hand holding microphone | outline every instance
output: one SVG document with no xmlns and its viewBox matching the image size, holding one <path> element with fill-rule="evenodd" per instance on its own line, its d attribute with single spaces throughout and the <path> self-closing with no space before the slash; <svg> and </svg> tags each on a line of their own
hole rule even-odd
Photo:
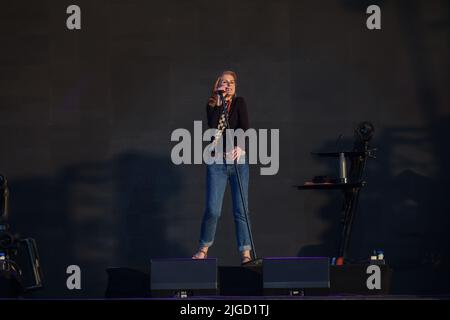
<svg viewBox="0 0 450 320">
<path fill-rule="evenodd" d="M 223 95 L 226 94 L 227 90 L 226 91 L 227 87 L 225 83 L 224 85 L 221 80 L 222 80 L 220 76 L 216 81 L 213 90 L 212 89 L 212 94 L 208 101 L 208 105 L 212 107 L 219 106 L 223 105 L 222 104 Z"/>
</svg>

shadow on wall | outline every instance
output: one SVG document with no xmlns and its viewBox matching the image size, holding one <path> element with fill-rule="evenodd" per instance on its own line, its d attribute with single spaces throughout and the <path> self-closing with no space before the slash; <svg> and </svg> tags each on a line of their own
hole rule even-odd
<svg viewBox="0 0 450 320">
<path fill-rule="evenodd" d="M 397 293 L 416 293 L 429 294 L 450 292 L 450 243 L 448 233 L 450 226 L 449 208 L 446 192 L 449 180 L 448 172 L 443 168 L 436 166 L 437 173 L 431 174 L 428 168 L 440 162 L 439 154 L 423 154 L 428 145 L 437 142 L 429 137 L 429 129 L 394 129 L 386 128 L 379 139 L 380 152 L 378 157 L 368 172 L 369 185 L 364 196 L 361 200 L 361 207 L 360 219 L 355 229 L 354 246 L 353 254 L 361 256 L 365 250 L 367 253 L 376 248 L 383 248 L 388 261 L 394 267 L 393 290 Z M 447 135 L 450 134 L 450 122 L 447 122 Z"/>
<path fill-rule="evenodd" d="M 167 233 L 170 215 L 166 208 L 167 202 L 173 200 L 179 192 L 181 176 L 169 159 L 137 152 L 130 152 L 119 155 L 110 161 L 80 164 L 67 167 L 53 177 L 38 177 L 14 181 L 10 181 L 11 223 L 13 231 L 18 231 L 22 234 L 36 239 L 43 270 L 45 288 L 30 295 L 33 297 L 103 297 L 106 286 L 106 268 L 126 266 L 147 271 L 151 257 L 162 257 L 187 254 Z M 81 290 L 68 290 L 66 286 L 66 268 L 71 264 L 80 266 L 82 275 Z"/>
<path fill-rule="evenodd" d="M 341 213 L 344 202 L 343 192 L 340 190 L 309 190 L 307 191 L 301 191 L 303 197 L 307 197 L 309 193 L 320 193 L 325 196 L 327 200 L 325 204 L 319 206 L 317 217 L 325 222 L 322 225 L 328 226 L 321 236 L 322 240 L 319 244 L 304 246 L 298 252 L 298 256 L 325 256 L 334 257 L 338 255 L 339 247 L 339 241 L 341 236 L 342 228 L 341 220 L 343 216 Z M 316 150 L 311 150 L 311 152 L 330 152 L 338 150 L 351 150 L 353 141 L 345 137 L 341 137 L 337 140 L 331 140 L 326 142 Z M 326 169 L 322 172 L 317 172 L 311 173 L 311 176 L 326 176 L 332 178 L 336 178 L 339 176 L 338 171 L 338 162 L 337 158 L 319 157 L 315 155 L 310 155 L 325 165 Z"/>
</svg>

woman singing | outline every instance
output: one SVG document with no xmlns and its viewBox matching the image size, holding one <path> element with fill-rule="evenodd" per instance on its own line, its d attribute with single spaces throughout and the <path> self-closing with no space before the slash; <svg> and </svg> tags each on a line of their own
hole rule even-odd
<svg viewBox="0 0 450 320">
<path fill-rule="evenodd" d="M 225 71 L 216 81 L 210 98 L 206 107 L 208 124 L 209 128 L 218 128 L 218 134 L 213 139 L 223 139 L 224 153 L 215 154 L 215 159 L 221 158 L 222 162 L 216 161 L 211 164 L 207 164 L 206 197 L 206 206 L 202 220 L 199 245 L 199 249 L 191 258 L 196 259 L 202 259 L 207 258 L 208 249 L 213 244 L 218 220 L 221 214 L 223 197 L 228 182 L 231 188 L 233 212 L 235 225 L 237 244 L 241 257 L 241 264 L 251 261 L 250 251 L 252 248 L 238 181 L 233 161 L 238 160 L 237 166 L 239 171 L 245 202 L 248 209 L 248 197 L 249 167 L 246 159 L 244 148 L 233 144 L 230 152 L 226 152 L 226 129 L 235 129 L 242 128 L 245 132 L 249 127 L 249 122 L 246 104 L 243 98 L 236 96 L 236 84 L 237 76 L 233 71 Z M 224 107 L 228 110 L 229 128 L 227 128 L 224 119 Z M 223 92 L 224 106 L 219 98 L 217 92 Z"/>
</svg>

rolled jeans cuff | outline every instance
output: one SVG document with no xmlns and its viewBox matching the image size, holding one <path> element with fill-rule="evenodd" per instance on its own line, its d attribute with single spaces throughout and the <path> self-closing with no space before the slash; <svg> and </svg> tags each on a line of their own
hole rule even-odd
<svg viewBox="0 0 450 320">
<path fill-rule="evenodd" d="M 201 247 L 207 247 L 209 248 L 213 243 L 213 241 L 209 242 L 200 242 L 199 245 Z"/>
<path fill-rule="evenodd" d="M 250 250 L 252 249 L 251 245 L 244 245 L 242 246 L 241 246 L 238 248 L 240 252 L 247 251 L 245 250 Z"/>
</svg>

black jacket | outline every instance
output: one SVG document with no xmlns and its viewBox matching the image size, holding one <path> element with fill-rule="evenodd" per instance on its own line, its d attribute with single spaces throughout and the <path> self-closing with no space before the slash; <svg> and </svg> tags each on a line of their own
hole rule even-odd
<svg viewBox="0 0 450 320">
<path fill-rule="evenodd" d="M 249 127 L 249 122 L 247 108 L 244 98 L 240 97 L 236 97 L 232 100 L 231 109 L 229 115 L 229 119 L 230 129 L 235 129 L 240 128 L 246 131 Z M 217 128 L 220 116 L 223 110 L 223 106 L 215 107 L 211 107 L 208 105 L 206 106 L 208 125 L 209 128 Z"/>
<path fill-rule="evenodd" d="M 229 118 L 229 123 L 230 127 L 226 129 L 236 129 L 240 128 L 245 130 L 249 129 L 249 122 L 247 108 L 244 98 L 240 97 L 236 97 L 232 99 L 231 108 L 228 116 Z M 209 128 L 217 128 L 221 114 L 223 111 L 223 106 L 218 106 L 212 107 L 208 105 L 206 106 L 208 125 Z M 226 132 L 224 131 L 222 136 L 223 140 L 223 151 L 226 152 L 227 144 L 226 136 Z M 234 146 L 236 146 L 238 142 L 234 141 Z M 213 141 L 214 137 L 210 140 Z"/>
</svg>

